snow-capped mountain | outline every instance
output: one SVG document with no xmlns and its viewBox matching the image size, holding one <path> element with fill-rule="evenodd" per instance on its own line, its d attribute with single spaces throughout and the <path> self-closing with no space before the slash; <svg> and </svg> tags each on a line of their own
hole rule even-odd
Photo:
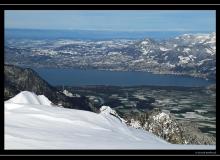
<svg viewBox="0 0 220 160">
<path fill-rule="evenodd" d="M 155 66 L 154 69 L 150 68 L 150 71 L 157 72 L 161 72 L 177 74 L 183 74 L 208 78 L 215 79 L 216 55 L 216 33 L 210 34 L 185 34 L 175 38 L 160 42 L 155 42 L 151 40 L 147 39 L 140 42 L 135 46 L 139 49 L 141 58 L 145 60 L 142 61 L 144 67 L 145 63 L 151 66 Z"/>
<path fill-rule="evenodd" d="M 136 129 L 128 126 L 117 117 L 115 117 L 115 112 L 110 107 L 104 106 L 101 109 L 99 114 L 87 111 L 63 108 L 51 104 L 49 99 L 42 95 L 38 96 L 32 92 L 25 91 L 20 93 L 13 98 L 5 102 L 5 149 L 9 150 L 10 149 L 215 149 L 215 145 L 176 145 L 168 143 L 165 141 L 150 133 L 140 129 Z"/>
<path fill-rule="evenodd" d="M 106 70 L 133 71 L 148 71 L 161 74 L 182 74 L 197 77 L 201 77 L 215 80 L 216 74 L 216 32 L 208 34 L 185 34 L 169 39 L 161 41 L 157 41 L 153 39 L 148 38 L 141 40 L 103 40 L 97 41 L 69 40 L 39 40 L 33 40 L 29 41 L 25 40 L 7 40 L 5 44 L 5 59 L 6 63 L 27 66 L 31 65 L 35 67 L 48 67 L 69 68 L 67 67 L 76 68 L 89 68 Z"/>
</svg>

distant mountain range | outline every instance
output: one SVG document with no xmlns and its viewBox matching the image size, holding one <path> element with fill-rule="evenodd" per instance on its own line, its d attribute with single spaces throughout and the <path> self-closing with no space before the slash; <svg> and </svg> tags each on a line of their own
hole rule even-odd
<svg viewBox="0 0 220 160">
<path fill-rule="evenodd" d="M 141 40 L 115 39 L 116 40 L 79 40 L 61 39 L 51 40 L 43 39 L 39 40 L 23 39 L 15 40 L 17 39 L 7 39 L 5 45 L 5 63 L 31 67 L 69 68 L 97 69 L 104 70 L 131 71 L 146 71 L 161 74 L 171 74 L 186 75 L 214 80 L 216 79 L 216 35 L 214 32 L 210 34 L 184 34 L 180 36 L 160 41 L 148 38 Z"/>
</svg>

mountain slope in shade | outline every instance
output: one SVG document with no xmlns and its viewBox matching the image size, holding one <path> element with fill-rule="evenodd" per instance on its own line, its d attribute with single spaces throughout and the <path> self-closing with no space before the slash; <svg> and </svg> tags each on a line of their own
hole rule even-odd
<svg viewBox="0 0 220 160">
<path fill-rule="evenodd" d="M 55 104 L 61 104 L 66 108 L 72 108 L 86 110 L 91 111 L 90 105 L 88 100 L 84 97 L 69 97 L 64 94 L 60 92 L 54 87 L 52 86 L 38 75 L 34 70 L 27 68 L 22 68 L 17 66 L 11 65 L 6 65 L 5 63 L 4 68 L 4 96 L 5 100 L 7 100 L 12 97 L 13 97 L 17 94 L 22 91 L 28 91 L 33 92 L 39 95 L 44 95 L 49 99 Z"/>
<path fill-rule="evenodd" d="M 168 143 L 152 134 L 139 129 L 129 127 L 114 115 L 114 111 L 104 105 L 99 114 L 91 112 L 79 110 L 63 108 L 56 106 L 49 106 L 45 97 L 35 95 L 34 93 L 28 92 L 22 92 L 15 97 L 5 102 L 5 149 L 215 149 L 215 145 L 176 145 Z"/>
</svg>

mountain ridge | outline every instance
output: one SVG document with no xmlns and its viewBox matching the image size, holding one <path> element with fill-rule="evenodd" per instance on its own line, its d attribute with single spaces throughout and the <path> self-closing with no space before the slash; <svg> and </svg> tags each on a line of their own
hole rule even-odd
<svg viewBox="0 0 220 160">
<path fill-rule="evenodd" d="M 135 40 L 124 39 L 102 40 L 98 40 L 94 41 L 90 40 L 78 40 L 64 39 L 48 40 L 44 39 L 40 40 L 19 40 L 15 41 L 12 39 L 7 40 L 5 46 L 5 57 L 6 63 L 19 65 L 22 66 L 27 66 L 43 68 L 68 68 L 91 69 L 125 71 L 136 71 L 151 72 L 159 74 L 165 74 L 188 75 L 194 77 L 199 77 L 212 80 L 216 80 L 216 33 L 214 32 L 210 34 L 186 34 L 165 40 L 160 41 L 150 38 Z"/>
<path fill-rule="evenodd" d="M 84 97 L 69 97 L 64 94 L 63 93 L 58 91 L 55 87 L 52 86 L 38 75 L 35 71 L 29 68 L 23 68 L 13 65 L 9 65 L 5 64 L 4 67 L 4 99 L 6 100 L 13 97 L 17 94 L 22 91 L 29 91 L 34 92 L 37 94 L 44 95 L 50 99 L 55 105 L 62 104 L 64 107 L 69 108 L 74 108 L 91 111 L 90 105 L 88 100 Z"/>
</svg>

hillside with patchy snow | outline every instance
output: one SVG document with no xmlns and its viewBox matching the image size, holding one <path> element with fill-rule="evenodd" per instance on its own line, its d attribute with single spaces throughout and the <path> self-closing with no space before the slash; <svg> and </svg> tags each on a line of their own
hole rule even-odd
<svg viewBox="0 0 220 160">
<path fill-rule="evenodd" d="M 41 95 L 37 96 L 35 93 L 24 91 L 9 100 L 5 102 L 5 149 L 215 149 L 215 145 L 176 145 L 168 143 L 152 134 L 143 130 L 130 127 L 127 126 L 114 110 L 109 107 L 105 106 L 102 107 L 99 114 L 87 111 L 78 110 L 74 109 L 70 109 L 54 106 L 45 96 Z"/>
<path fill-rule="evenodd" d="M 215 80 L 216 74 L 216 32 L 206 34 L 185 34 L 165 40 L 159 41 L 154 39 L 148 38 L 137 40 L 105 40 L 91 41 L 62 39 L 54 40 L 12 40 L 7 40 L 5 44 L 5 63 L 25 66 L 37 67 L 50 68 L 79 68 L 108 70 L 127 71 L 147 71 L 162 74 L 174 74 L 187 75 Z"/>
</svg>

